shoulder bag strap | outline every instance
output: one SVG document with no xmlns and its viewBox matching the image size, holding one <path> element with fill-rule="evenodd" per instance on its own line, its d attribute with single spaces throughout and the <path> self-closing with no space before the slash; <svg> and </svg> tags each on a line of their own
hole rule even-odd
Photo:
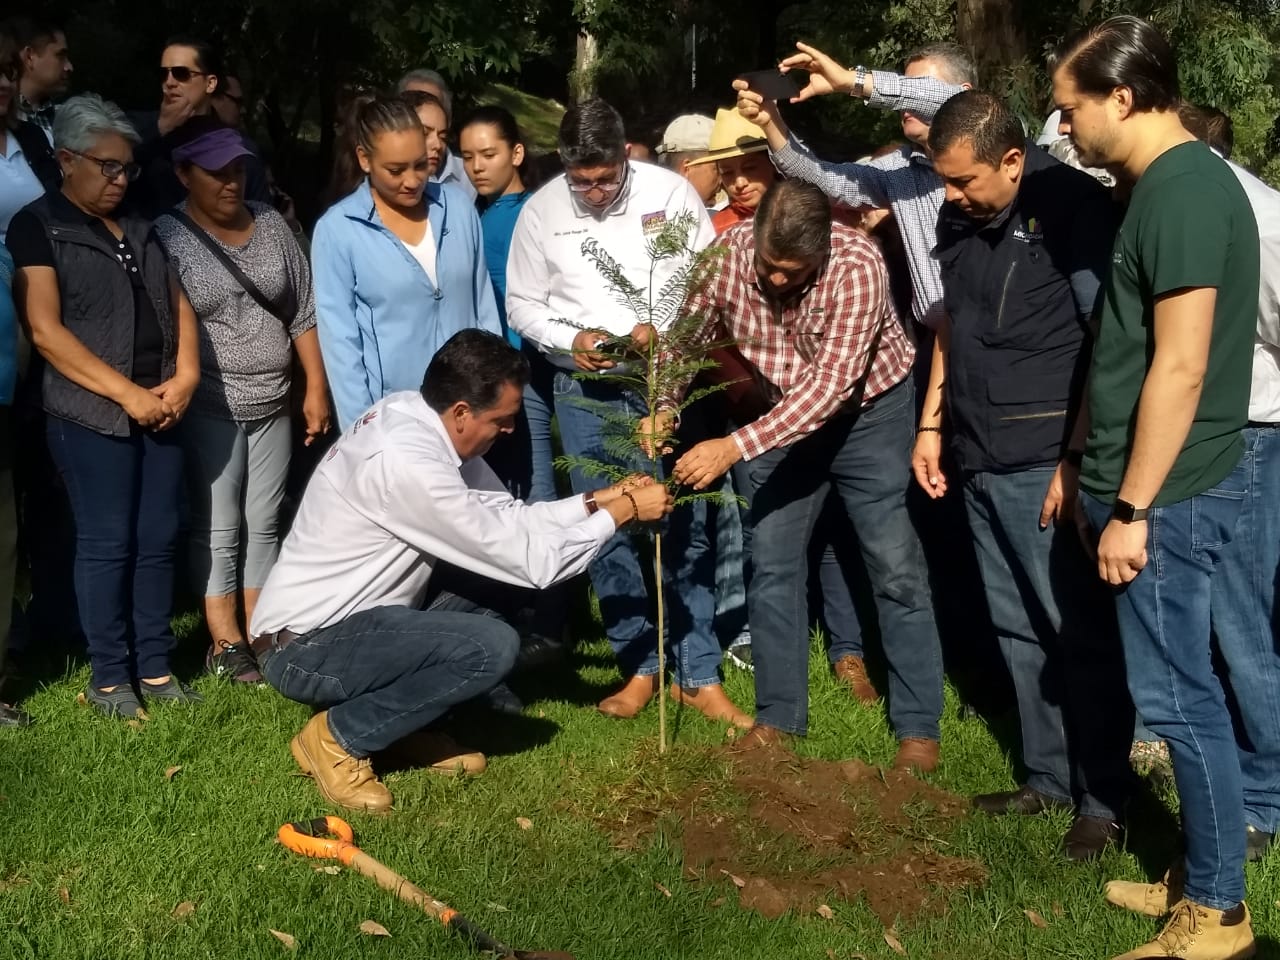
<svg viewBox="0 0 1280 960">
<path fill-rule="evenodd" d="M 257 286 L 235 263 L 207 232 L 200 227 L 183 210 L 175 209 L 169 212 L 177 220 L 220 262 L 237 283 L 265 310 L 277 318 L 284 325 L 287 334 L 294 318 L 287 315 L 283 307 L 269 299 Z"/>
</svg>

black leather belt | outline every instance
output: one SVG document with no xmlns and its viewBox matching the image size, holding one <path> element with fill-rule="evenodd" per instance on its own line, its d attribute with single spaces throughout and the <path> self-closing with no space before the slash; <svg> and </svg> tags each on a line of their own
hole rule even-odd
<svg viewBox="0 0 1280 960">
<path fill-rule="evenodd" d="M 249 645 L 255 657 L 260 659 L 270 652 L 277 651 L 286 647 L 302 635 L 286 629 L 281 630 L 251 639 Z"/>
</svg>

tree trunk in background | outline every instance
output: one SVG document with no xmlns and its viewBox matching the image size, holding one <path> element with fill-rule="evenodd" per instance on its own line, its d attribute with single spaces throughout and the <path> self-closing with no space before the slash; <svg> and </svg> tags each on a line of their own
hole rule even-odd
<svg viewBox="0 0 1280 960">
<path fill-rule="evenodd" d="M 998 83 L 1002 69 L 1018 62 L 1027 55 L 1026 37 L 1021 27 L 1021 0 L 957 0 L 957 39 L 974 55 L 982 85 L 998 91 L 1004 86 Z"/>
<path fill-rule="evenodd" d="M 595 92 L 595 66 L 599 55 L 597 40 L 585 26 L 577 38 L 574 70 L 571 80 L 571 92 L 575 101 L 579 101 L 592 97 Z"/>
</svg>

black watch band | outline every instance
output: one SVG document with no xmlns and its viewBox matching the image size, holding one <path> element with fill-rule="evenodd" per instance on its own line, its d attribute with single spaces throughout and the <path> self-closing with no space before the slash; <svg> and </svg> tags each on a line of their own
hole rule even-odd
<svg viewBox="0 0 1280 960">
<path fill-rule="evenodd" d="M 1113 507 L 1112 518 L 1122 523 L 1132 523 L 1146 520 L 1149 513 L 1149 508 L 1139 508 L 1124 500 L 1117 498 Z"/>
</svg>

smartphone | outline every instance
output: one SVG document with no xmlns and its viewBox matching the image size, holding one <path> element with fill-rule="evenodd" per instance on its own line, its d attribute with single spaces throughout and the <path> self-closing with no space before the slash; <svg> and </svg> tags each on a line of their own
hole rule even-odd
<svg viewBox="0 0 1280 960">
<path fill-rule="evenodd" d="M 803 74 L 798 76 L 796 70 L 783 73 L 776 68 L 753 71 L 743 74 L 739 78 L 747 83 L 750 90 L 759 94 L 767 100 L 788 101 L 797 96 L 805 84 L 801 82 Z"/>
</svg>

